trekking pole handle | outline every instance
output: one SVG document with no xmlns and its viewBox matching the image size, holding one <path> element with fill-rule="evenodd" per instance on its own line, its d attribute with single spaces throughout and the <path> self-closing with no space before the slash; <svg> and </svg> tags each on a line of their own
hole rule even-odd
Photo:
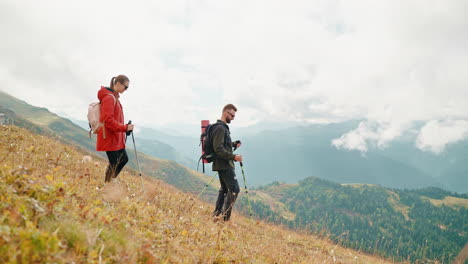
<svg viewBox="0 0 468 264">
<path fill-rule="evenodd" d="M 240 166 L 243 167 L 243 162 L 240 162 Z"/>
<path fill-rule="evenodd" d="M 133 131 L 134 130 L 128 130 L 127 132 L 126 130 L 126 135 L 130 135 Z M 128 125 L 132 124 L 132 122 L 133 121 L 129 120 Z"/>
<path fill-rule="evenodd" d="M 233 151 L 237 150 L 239 144 L 241 144 L 241 141 L 240 140 L 236 140 L 234 143 L 235 145 L 234 146 L 234 150 Z"/>
</svg>

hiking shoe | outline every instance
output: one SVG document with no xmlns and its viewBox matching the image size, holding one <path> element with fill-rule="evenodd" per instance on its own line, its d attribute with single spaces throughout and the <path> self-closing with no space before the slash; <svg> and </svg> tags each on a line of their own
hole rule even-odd
<svg viewBox="0 0 468 264">
<path fill-rule="evenodd" d="M 221 215 L 214 215 L 212 216 L 213 222 L 218 222 L 222 220 L 223 218 L 223 216 Z"/>
</svg>

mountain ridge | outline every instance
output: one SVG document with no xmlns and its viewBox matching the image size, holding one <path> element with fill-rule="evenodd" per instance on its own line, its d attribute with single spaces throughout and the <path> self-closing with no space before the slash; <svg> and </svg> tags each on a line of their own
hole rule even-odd
<svg viewBox="0 0 468 264">
<path fill-rule="evenodd" d="M 272 222 L 281 224 L 300 230 L 305 229 L 315 233 L 324 234 L 337 243 L 367 252 L 393 258 L 398 261 L 406 260 L 412 263 L 416 261 L 439 261 L 447 263 L 453 260 L 457 254 L 468 242 L 468 194 L 453 193 L 436 187 L 431 187 L 413 190 L 388 188 L 372 184 L 341 184 L 313 177 L 304 179 L 298 184 L 286 184 L 278 182 L 251 190 L 251 198 L 254 210 L 266 219 Z M 281 210 L 275 209 L 284 207 L 290 210 L 286 216 Z M 267 206 L 276 203 L 276 208 Z M 270 196 L 265 200 L 265 194 Z"/>
</svg>

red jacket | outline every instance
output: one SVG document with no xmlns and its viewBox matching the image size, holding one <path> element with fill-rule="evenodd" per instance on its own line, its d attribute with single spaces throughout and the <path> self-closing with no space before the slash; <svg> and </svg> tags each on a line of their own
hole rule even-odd
<svg viewBox="0 0 468 264">
<path fill-rule="evenodd" d="M 125 133 L 127 130 L 127 126 L 124 122 L 123 108 L 119 100 L 119 94 L 111 91 L 102 86 L 98 93 L 98 98 L 101 103 L 100 116 L 100 121 L 105 125 L 100 129 L 98 130 L 96 150 L 99 151 L 114 151 L 126 148 L 125 147 Z"/>
</svg>

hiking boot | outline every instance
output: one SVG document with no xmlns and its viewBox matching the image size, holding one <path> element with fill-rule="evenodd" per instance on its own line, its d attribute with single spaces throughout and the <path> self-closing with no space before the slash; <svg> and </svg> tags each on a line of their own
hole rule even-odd
<svg viewBox="0 0 468 264">
<path fill-rule="evenodd" d="M 214 215 L 212 216 L 213 222 L 218 222 L 222 220 L 223 218 L 223 216 L 221 215 Z"/>
</svg>

